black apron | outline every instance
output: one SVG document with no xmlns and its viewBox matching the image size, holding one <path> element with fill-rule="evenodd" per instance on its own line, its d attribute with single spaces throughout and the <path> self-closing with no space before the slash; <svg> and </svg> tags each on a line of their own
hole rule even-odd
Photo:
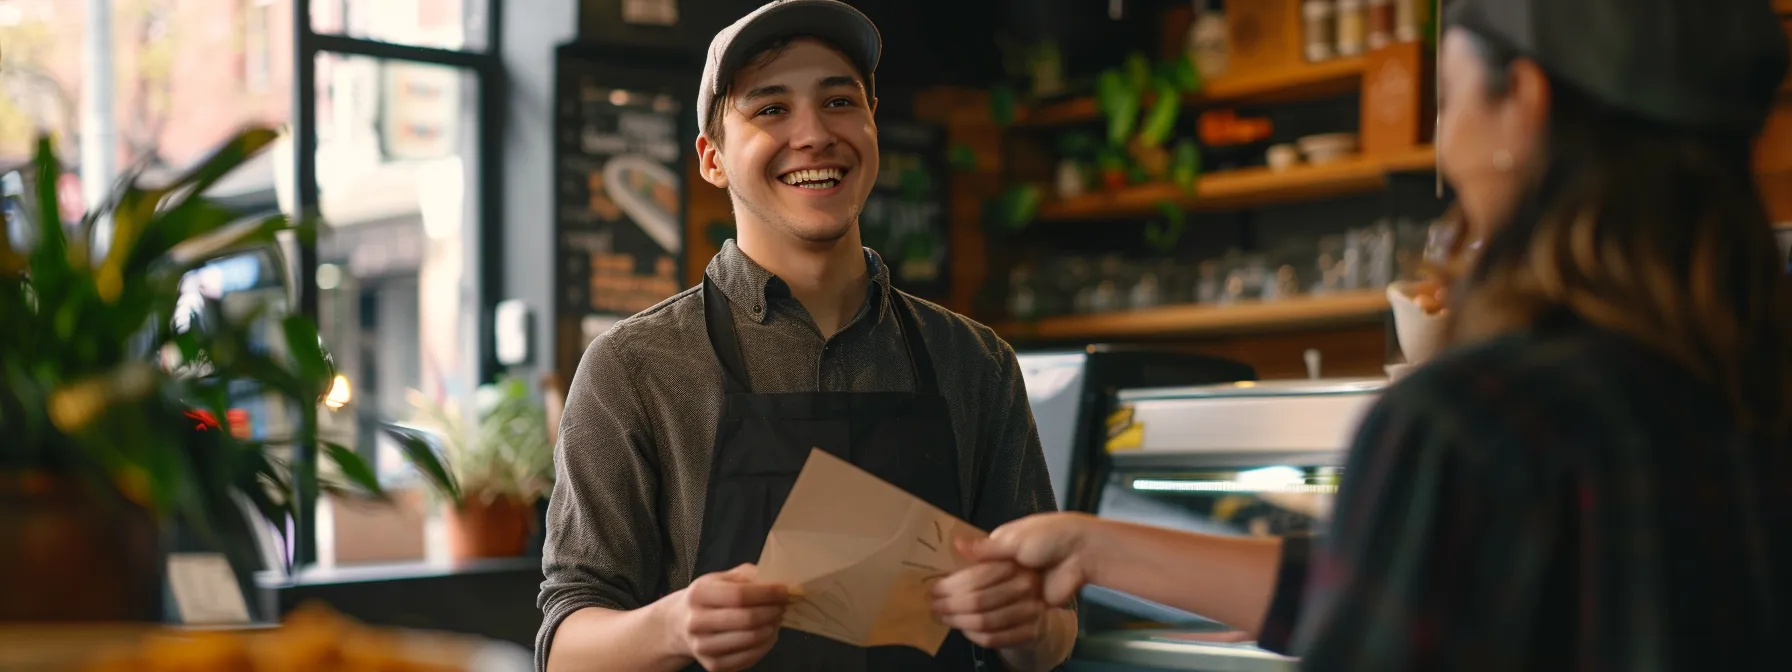
<svg viewBox="0 0 1792 672">
<path fill-rule="evenodd" d="M 812 447 L 827 451 L 963 520 L 954 435 L 946 406 L 908 301 L 897 291 L 888 294 L 909 351 L 916 392 L 753 394 L 727 299 L 706 275 L 703 287 L 708 337 L 722 367 L 726 394 L 718 422 L 704 516 L 693 577 L 731 569 L 741 564 L 757 562 L 764 542 Z M 954 672 L 986 669 L 981 661 L 997 659 L 952 630 L 935 657 L 906 646 L 860 648 L 804 632 L 783 628 L 773 649 L 752 669 L 776 672 L 929 672 Z"/>
</svg>

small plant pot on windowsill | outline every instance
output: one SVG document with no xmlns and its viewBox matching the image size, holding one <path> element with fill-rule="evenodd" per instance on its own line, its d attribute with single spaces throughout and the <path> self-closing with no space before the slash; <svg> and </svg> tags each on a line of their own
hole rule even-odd
<svg viewBox="0 0 1792 672">
<path fill-rule="evenodd" d="M 470 496 L 457 506 L 450 505 L 446 510 L 448 535 L 451 556 L 456 560 L 520 557 L 525 554 L 531 536 L 534 517 L 534 506 L 512 497 L 490 497 Z"/>
</svg>

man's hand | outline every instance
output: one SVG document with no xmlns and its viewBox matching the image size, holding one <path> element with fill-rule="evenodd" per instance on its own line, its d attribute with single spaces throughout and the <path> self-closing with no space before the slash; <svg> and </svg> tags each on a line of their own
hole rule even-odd
<svg viewBox="0 0 1792 672">
<path fill-rule="evenodd" d="M 1044 617 L 1048 609 L 1041 595 L 1041 581 L 1038 573 L 1007 560 L 976 563 L 934 583 L 934 612 L 945 625 L 960 631 L 972 642 L 991 650 L 1035 645 L 1044 633 Z M 961 542 L 961 552 L 967 549 Z"/>
<path fill-rule="evenodd" d="M 784 585 L 756 583 L 756 566 L 744 564 L 729 571 L 708 574 L 698 578 L 686 588 L 671 596 L 670 622 L 677 649 L 711 672 L 733 672 L 748 668 L 765 656 L 776 642 L 781 620 L 790 600 L 788 588 Z"/>
</svg>

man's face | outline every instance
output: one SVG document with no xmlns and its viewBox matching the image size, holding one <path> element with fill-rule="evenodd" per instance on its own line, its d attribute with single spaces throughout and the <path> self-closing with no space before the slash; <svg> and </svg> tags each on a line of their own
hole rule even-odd
<svg viewBox="0 0 1792 672">
<path fill-rule="evenodd" d="M 806 38 L 794 40 L 771 60 L 742 69 L 736 76 L 723 103 L 723 147 L 699 137 L 698 146 L 706 180 L 730 190 L 741 226 L 761 225 L 806 242 L 834 242 L 850 232 L 876 179 L 879 160 L 873 109 L 857 71 L 846 57 L 823 42 Z"/>
</svg>

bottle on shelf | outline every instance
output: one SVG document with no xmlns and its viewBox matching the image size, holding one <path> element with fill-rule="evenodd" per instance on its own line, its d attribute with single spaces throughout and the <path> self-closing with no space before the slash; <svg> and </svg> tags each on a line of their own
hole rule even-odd
<svg viewBox="0 0 1792 672">
<path fill-rule="evenodd" d="M 1336 10 L 1337 22 L 1336 51 L 1340 56 L 1349 57 L 1361 55 L 1365 52 L 1367 37 L 1367 17 L 1362 0 L 1337 0 Z"/>
<path fill-rule="evenodd" d="M 1380 49 L 1393 43 L 1396 24 L 1396 15 L 1395 0 L 1368 0 L 1366 45 L 1371 50 Z"/>
</svg>

